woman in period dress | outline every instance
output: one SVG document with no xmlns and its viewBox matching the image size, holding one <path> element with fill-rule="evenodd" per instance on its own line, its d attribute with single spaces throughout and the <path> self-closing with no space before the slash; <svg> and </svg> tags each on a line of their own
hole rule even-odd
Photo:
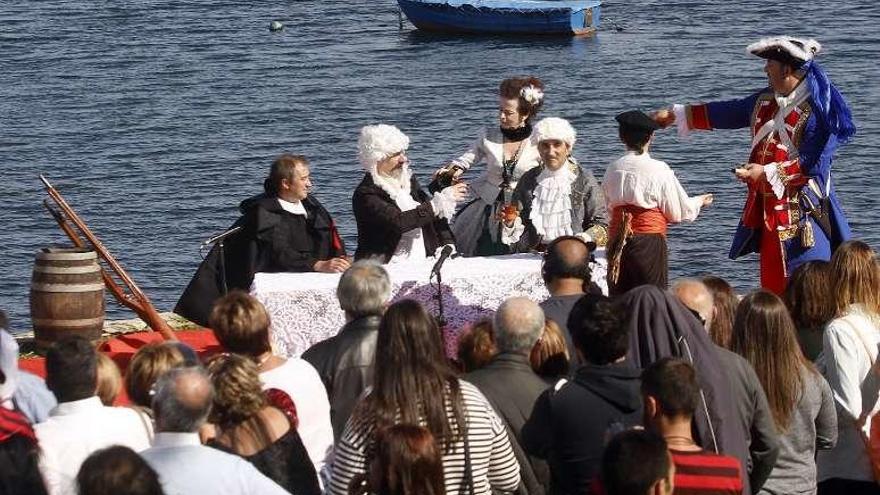
<svg viewBox="0 0 880 495">
<path fill-rule="evenodd" d="M 477 139 L 469 149 L 440 171 L 451 171 L 457 176 L 481 161 L 486 163 L 486 169 L 471 185 L 471 191 L 475 195 L 459 212 L 453 220 L 452 228 L 458 252 L 465 256 L 504 254 L 510 251 L 500 240 L 497 213 L 509 200 L 519 178 L 528 170 L 538 165 L 540 160 L 536 145 L 530 139 L 533 118 L 540 110 L 544 100 L 544 84 L 536 77 L 506 78 L 499 88 L 499 126 L 483 128 Z"/>
</svg>

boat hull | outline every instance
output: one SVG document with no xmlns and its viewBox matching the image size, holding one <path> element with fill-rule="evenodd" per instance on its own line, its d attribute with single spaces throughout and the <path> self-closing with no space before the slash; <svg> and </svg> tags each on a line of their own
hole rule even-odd
<svg viewBox="0 0 880 495">
<path fill-rule="evenodd" d="M 553 7 L 551 1 L 543 8 L 505 8 L 478 6 L 464 4 L 455 6 L 442 2 L 431 2 L 412 0 L 398 0 L 400 8 L 414 26 L 421 30 L 447 32 L 504 34 L 520 34 L 591 35 L 598 28 L 600 19 L 600 4 L 596 2 L 584 2 L 579 6 L 572 2 L 560 2 L 561 7 Z"/>
</svg>

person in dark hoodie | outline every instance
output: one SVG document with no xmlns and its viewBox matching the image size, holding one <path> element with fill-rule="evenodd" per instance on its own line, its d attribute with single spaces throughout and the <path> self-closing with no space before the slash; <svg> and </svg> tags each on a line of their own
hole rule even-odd
<svg viewBox="0 0 880 495">
<path fill-rule="evenodd" d="M 239 231 L 225 239 L 223 261 L 216 245 L 201 264 L 175 307 L 175 312 L 201 325 L 206 325 L 214 302 L 228 290 L 237 289 L 248 291 L 256 272 L 343 272 L 350 266 L 344 244 L 329 213 L 310 192 L 312 186 L 308 161 L 303 155 L 283 154 L 272 163 L 269 176 L 264 183 L 265 192 L 241 202 L 240 209 L 243 215 L 230 228 L 241 227 Z"/>
<path fill-rule="evenodd" d="M 522 430 L 523 447 L 530 455 L 548 460 L 551 473 L 551 494 L 587 494 L 600 469 L 605 446 L 612 435 L 641 423 L 640 371 L 626 362 L 629 343 L 628 331 L 618 310 L 606 296 L 591 295 L 583 297 L 572 310 L 567 324 L 575 345 L 584 363 L 574 374 L 571 380 L 561 380 L 541 395 L 536 402 L 531 415 Z"/>
</svg>

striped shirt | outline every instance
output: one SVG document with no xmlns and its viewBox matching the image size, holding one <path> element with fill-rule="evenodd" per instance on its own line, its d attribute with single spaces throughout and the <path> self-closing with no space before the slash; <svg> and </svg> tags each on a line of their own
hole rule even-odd
<svg viewBox="0 0 880 495">
<path fill-rule="evenodd" d="M 743 484 L 741 476 L 741 464 L 739 460 L 731 456 L 719 455 L 704 451 L 684 451 L 669 449 L 676 469 L 674 481 L 674 494 L 679 495 L 740 495 L 743 491 Z"/>
<path fill-rule="evenodd" d="M 519 466 L 514 455 L 505 427 L 487 400 L 476 387 L 469 383 L 459 380 L 464 406 L 474 488 L 474 495 L 488 495 L 493 491 L 514 492 L 520 483 Z M 369 446 L 375 425 L 362 421 L 356 421 L 351 417 L 337 445 L 333 462 L 332 478 L 329 495 L 347 495 L 349 483 L 355 475 L 365 472 L 367 461 L 365 454 Z M 446 495 L 467 494 L 469 490 L 465 474 L 464 441 L 458 440 L 448 454 L 442 456 Z M 450 405 L 447 409 L 447 417 L 454 421 L 453 412 Z"/>
</svg>

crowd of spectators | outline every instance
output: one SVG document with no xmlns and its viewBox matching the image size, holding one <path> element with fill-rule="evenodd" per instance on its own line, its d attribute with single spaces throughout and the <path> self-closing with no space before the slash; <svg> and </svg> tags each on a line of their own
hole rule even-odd
<svg viewBox="0 0 880 495">
<path fill-rule="evenodd" d="M 216 302 L 210 324 L 225 352 L 201 357 L 179 341 L 142 346 L 124 371 L 81 336 L 59 340 L 46 353 L 46 381 L 18 369 L 18 345 L 6 330 L 0 331 L 0 494 L 182 494 L 423 495 L 513 493 L 525 495 L 576 494 L 880 494 L 874 450 L 880 443 L 880 365 L 876 364 L 880 339 L 880 263 L 876 252 L 859 240 L 843 243 L 829 262 L 808 262 L 793 273 L 784 298 L 760 289 L 738 297 L 727 282 L 716 276 L 675 280 L 669 290 L 643 285 L 611 299 L 590 285 L 590 246 L 575 237 L 562 237 L 548 247 L 542 272 L 550 297 L 542 302 L 514 296 L 501 304 L 491 319 L 476 321 L 460 335 L 456 358 L 447 357 L 444 335 L 434 318 L 417 302 L 406 299 L 391 303 L 391 285 L 382 264 L 359 260 L 343 273 L 336 293 L 347 320 L 337 335 L 316 344 L 300 358 L 276 355 L 270 346 L 269 316 L 259 301 L 236 290 Z"/>
</svg>

